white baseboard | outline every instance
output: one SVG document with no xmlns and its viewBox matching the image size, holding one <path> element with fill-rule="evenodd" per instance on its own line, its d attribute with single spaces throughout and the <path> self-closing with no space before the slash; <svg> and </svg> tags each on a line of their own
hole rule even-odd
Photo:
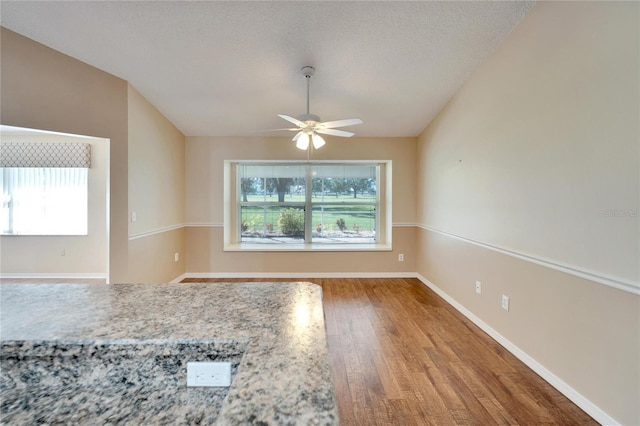
<svg viewBox="0 0 640 426">
<path fill-rule="evenodd" d="M 416 278 L 416 274 L 412 272 L 388 273 L 351 272 L 347 273 L 307 272 L 309 273 L 250 273 L 244 272 L 222 273 L 191 273 L 184 274 L 180 279 L 188 278 L 195 279 L 200 278 L 204 279 L 209 278 L 272 278 L 286 278 L 290 279 L 297 278 Z"/>
<path fill-rule="evenodd" d="M 179 276 L 171 281 L 170 282 L 171 284 L 180 283 L 183 279 L 187 278 L 187 274 L 185 273 L 183 273 L 183 274 Z"/>
<path fill-rule="evenodd" d="M 430 281 L 420 274 L 415 275 L 421 282 L 432 290 L 495 340 L 501 345 L 555 388 L 602 425 L 619 425 L 621 424 L 554 374 L 549 370 L 480 319 Z"/>
<path fill-rule="evenodd" d="M 107 273 L 0 273 L 0 279 L 48 279 L 46 278 L 55 279 L 107 279 Z"/>
</svg>

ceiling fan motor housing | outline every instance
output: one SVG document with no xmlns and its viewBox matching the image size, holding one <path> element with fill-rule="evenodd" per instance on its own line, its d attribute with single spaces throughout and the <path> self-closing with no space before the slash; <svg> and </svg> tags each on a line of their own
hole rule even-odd
<svg viewBox="0 0 640 426">
<path fill-rule="evenodd" d="M 304 114 L 296 117 L 299 120 L 306 123 L 306 124 L 311 125 L 318 123 L 321 121 L 319 116 L 312 114 Z"/>
</svg>

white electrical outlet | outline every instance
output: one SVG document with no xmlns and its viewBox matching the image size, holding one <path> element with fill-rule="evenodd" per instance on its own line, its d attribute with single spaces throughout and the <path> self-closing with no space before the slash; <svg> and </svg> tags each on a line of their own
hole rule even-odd
<svg viewBox="0 0 640 426">
<path fill-rule="evenodd" d="M 179 261 L 179 254 L 177 251 L 174 255 L 174 261 L 177 262 Z"/>
<path fill-rule="evenodd" d="M 132 211 L 131 216 L 131 222 L 134 223 L 137 221 L 137 215 L 135 211 Z"/>
<path fill-rule="evenodd" d="M 504 295 L 502 295 L 502 300 L 501 305 L 503 310 L 509 311 L 509 306 L 510 300 L 508 296 Z"/>
<path fill-rule="evenodd" d="M 61 248 L 60 255 L 61 256 L 65 256 L 66 254 L 66 252 L 64 248 L 62 250 Z"/>
<path fill-rule="evenodd" d="M 475 281 L 475 290 L 477 294 L 481 294 L 481 282 L 479 281 Z"/>
<path fill-rule="evenodd" d="M 404 253 L 403 255 L 402 253 L 398 255 L 398 260 L 399 262 L 403 262 L 404 260 Z"/>
<path fill-rule="evenodd" d="M 228 362 L 187 362 L 187 387 L 229 387 L 231 383 L 231 364 Z"/>
</svg>

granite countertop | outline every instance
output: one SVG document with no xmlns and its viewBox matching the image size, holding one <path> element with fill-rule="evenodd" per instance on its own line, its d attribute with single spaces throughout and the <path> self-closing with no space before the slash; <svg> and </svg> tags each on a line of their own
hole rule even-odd
<svg viewBox="0 0 640 426">
<path fill-rule="evenodd" d="M 2 343 L 2 421 L 8 424 L 27 422 L 53 423 L 63 421 L 79 423 L 97 421 L 103 424 L 125 423 L 238 425 L 243 424 L 313 424 L 332 425 L 338 422 L 325 335 L 321 288 L 311 283 L 207 283 L 173 284 L 0 284 L 1 311 L 0 336 Z M 232 383 L 225 398 L 220 388 L 186 388 L 186 360 L 226 360 L 232 362 Z M 54 379 L 41 380 L 27 388 L 29 378 L 41 375 L 35 362 L 23 362 L 45 356 L 64 366 Z M 47 419 L 33 417 L 31 411 L 38 411 L 38 395 L 46 402 Z M 83 368 L 91 379 L 79 385 L 75 379 Z M 79 368 L 66 361 L 86 359 Z"/>
</svg>

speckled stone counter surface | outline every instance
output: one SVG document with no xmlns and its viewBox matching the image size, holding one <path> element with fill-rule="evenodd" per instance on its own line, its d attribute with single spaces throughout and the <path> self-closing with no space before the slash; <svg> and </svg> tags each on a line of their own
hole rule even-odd
<svg viewBox="0 0 640 426">
<path fill-rule="evenodd" d="M 204 283 L 200 284 L 0 284 L 2 357 L 1 392 L 3 424 L 73 423 L 78 424 L 214 424 L 332 425 L 338 422 L 326 344 L 320 287 L 310 283 Z M 232 383 L 230 388 L 186 388 L 186 361 L 230 361 L 232 365 Z"/>
</svg>

